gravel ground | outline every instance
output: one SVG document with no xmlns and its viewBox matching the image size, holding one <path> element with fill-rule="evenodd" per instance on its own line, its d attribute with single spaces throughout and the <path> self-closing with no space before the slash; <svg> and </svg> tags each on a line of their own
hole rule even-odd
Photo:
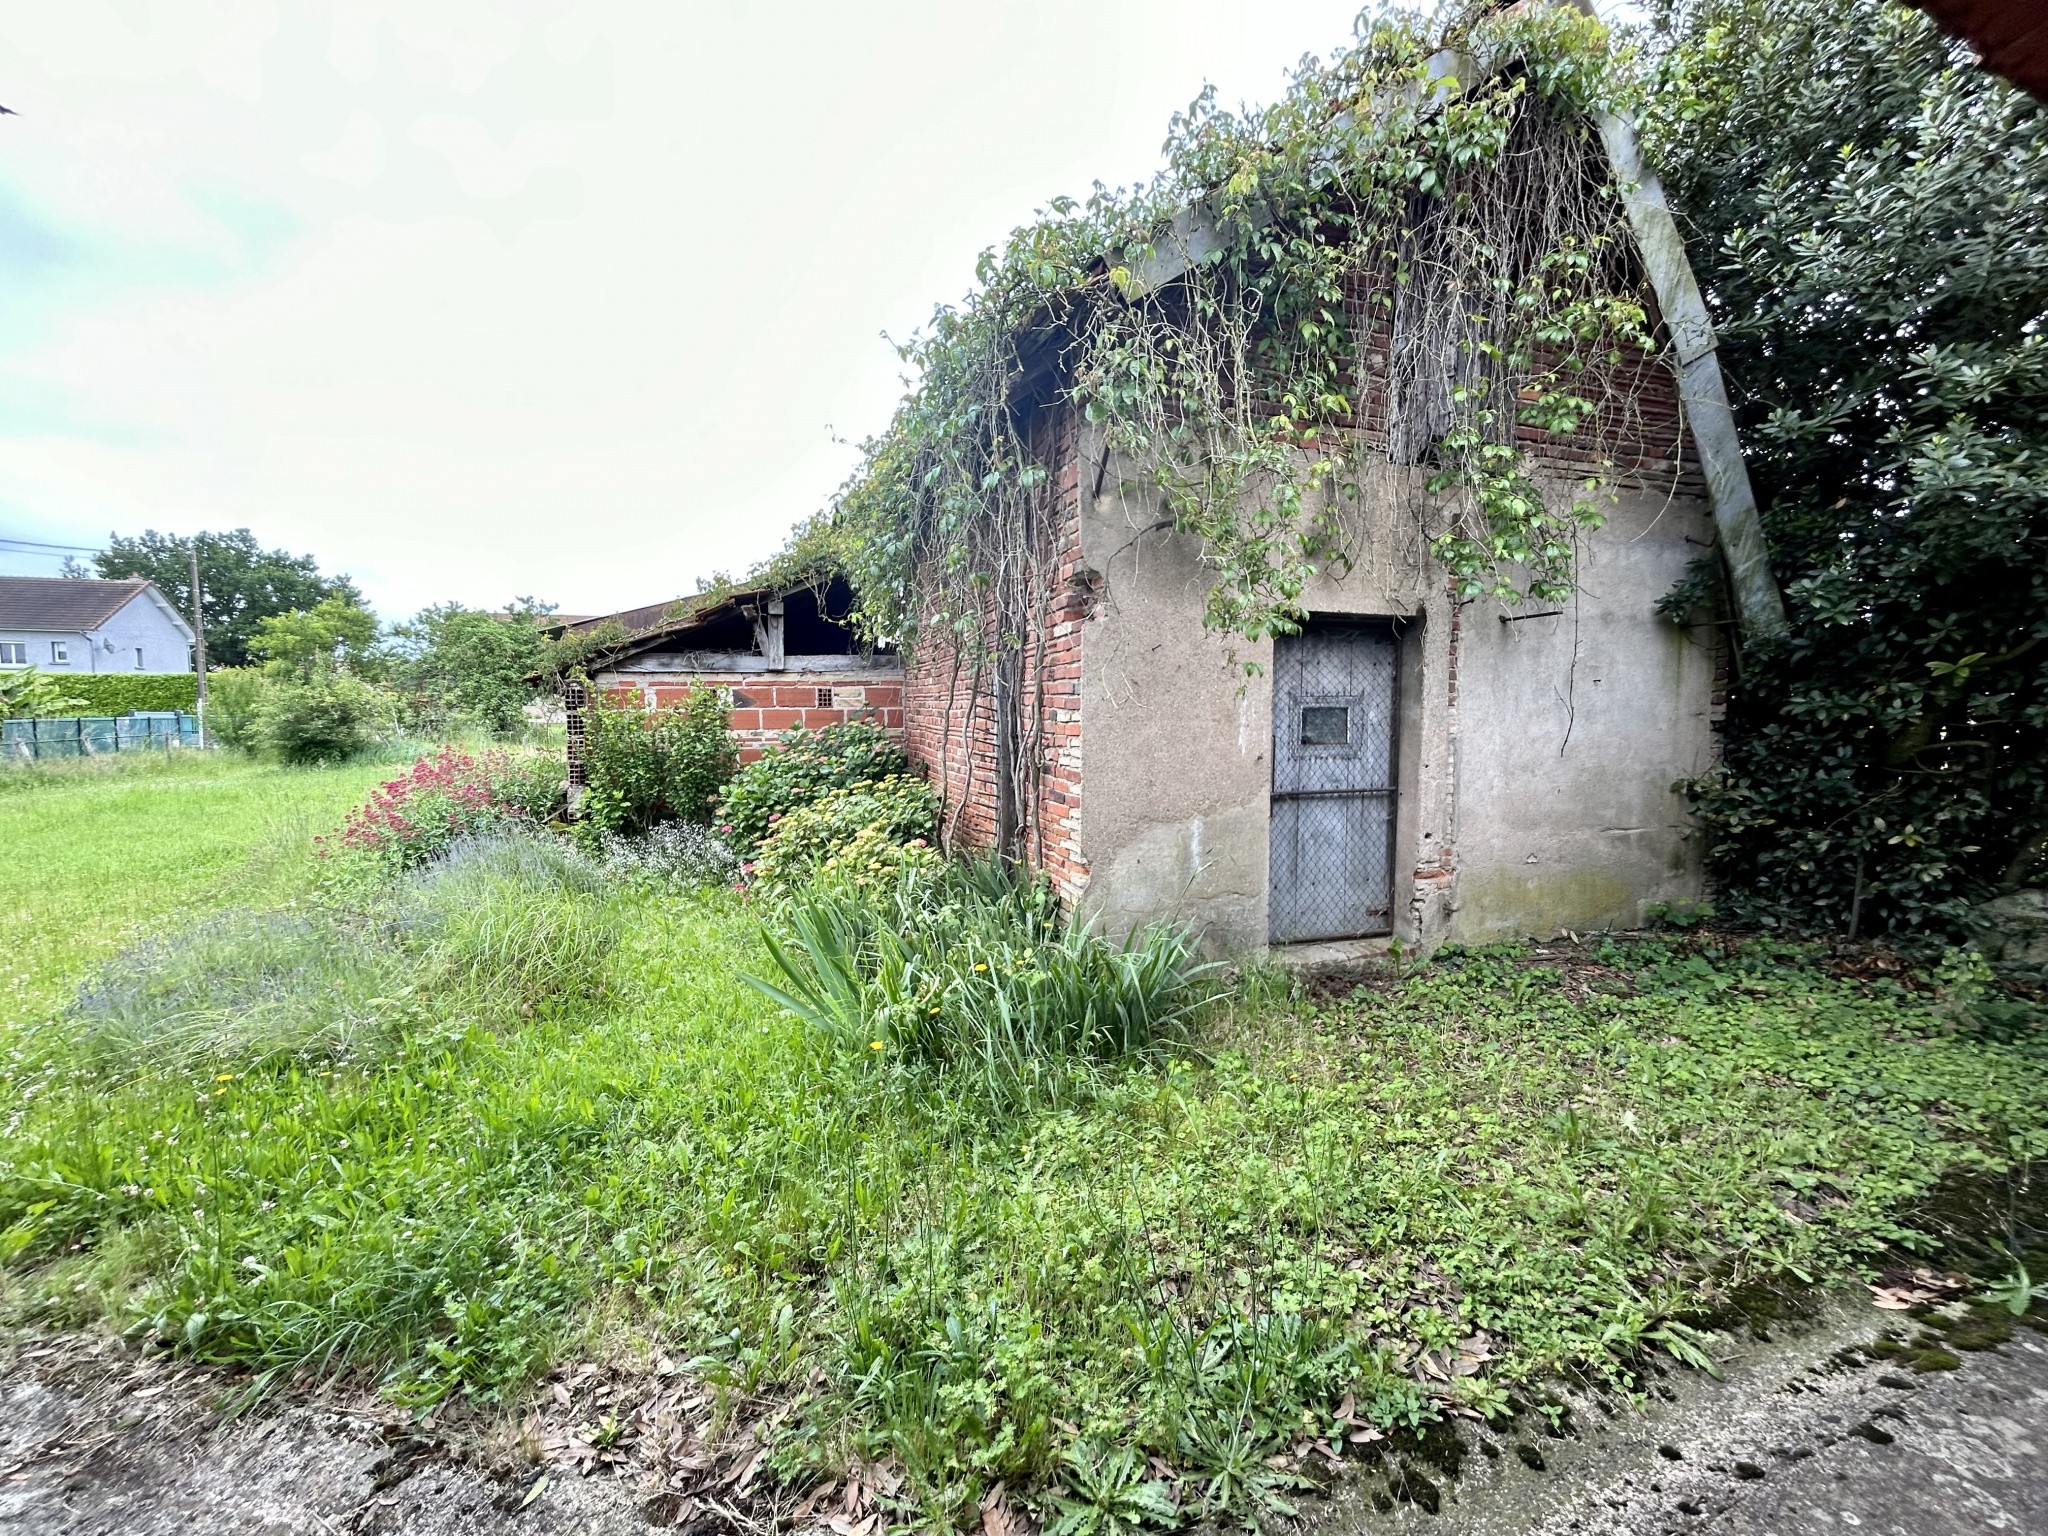
<svg viewBox="0 0 2048 1536">
<path fill-rule="evenodd" d="M 1921 1372 L 1855 1351 L 1901 1319 L 1854 1296 L 1835 1299 L 1799 1326 L 1716 1345 L 1726 1379 L 1673 1371 L 1641 1411 L 1616 1401 L 1576 1399 L 1559 1434 L 1528 1414 L 1505 1434 L 1470 1424 L 1374 1462 L 1304 1510 L 1312 1536 L 1427 1530 L 1447 1536 L 1643 1536 L 1674 1531 L 1783 1536 L 1839 1529 L 1912 1536 L 1972 1531 L 2048 1532 L 2048 1334 L 2023 1328 L 1999 1348 L 1962 1354 L 1959 1368 Z M 612 1536 L 674 1521 L 680 1500 L 655 1493 L 636 1471 L 588 1477 L 534 1462 L 513 1432 L 433 1429 L 374 1399 L 298 1404 L 222 1421 L 215 1378 L 137 1355 L 108 1340 L 17 1340 L 0 1370 L 0 1536 L 255 1536 L 512 1533 Z M 700 1502 L 683 1511 L 706 1534 L 735 1526 Z M 738 1526 L 766 1530 L 779 1511 L 757 1499 Z"/>
</svg>

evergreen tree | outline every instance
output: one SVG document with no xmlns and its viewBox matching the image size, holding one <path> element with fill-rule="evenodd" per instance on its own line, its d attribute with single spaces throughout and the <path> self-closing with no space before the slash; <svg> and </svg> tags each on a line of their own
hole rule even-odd
<svg viewBox="0 0 2048 1536">
<path fill-rule="evenodd" d="M 1977 66 L 1920 12 L 1883 0 L 1667 0 L 1652 29 L 1657 48 L 1647 127 L 1720 332 L 1720 349 L 1794 628 L 1787 643 L 1744 653 L 1727 724 L 1724 771 L 1693 786 L 1714 841 L 1724 909 L 1751 920 L 1825 931 L 1962 933 L 1971 902 L 2048 875 L 2048 333 L 2048 109 Z M 1701 592 L 1674 593 L 1674 611 Z"/>
</svg>

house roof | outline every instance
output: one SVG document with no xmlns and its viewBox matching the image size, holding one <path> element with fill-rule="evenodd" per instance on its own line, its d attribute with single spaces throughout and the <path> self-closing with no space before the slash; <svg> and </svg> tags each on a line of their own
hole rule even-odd
<svg viewBox="0 0 2048 1536">
<path fill-rule="evenodd" d="M 2048 101 L 2048 10 L 2036 0 L 1915 0 L 1948 34 L 1966 39 L 1978 54 L 1983 67 L 2015 83 L 2039 100 Z"/>
<path fill-rule="evenodd" d="M 858 644 L 847 618 L 854 606 L 853 588 L 842 574 L 821 582 L 757 583 L 743 587 L 729 587 L 601 616 L 564 622 L 559 617 L 549 631 L 557 636 L 594 635 L 615 625 L 620 634 L 603 639 L 588 659 L 606 663 L 653 650 L 728 650 L 736 644 L 741 650 L 758 638 L 754 626 L 772 599 L 788 601 L 789 642 L 795 654 L 853 654 Z"/>
<path fill-rule="evenodd" d="M 726 591 L 680 598 L 603 615 L 556 615 L 545 629 L 556 636 L 590 633 L 606 626 L 617 625 L 626 641 L 635 641 L 693 627 L 719 609 L 768 595 L 768 588 L 743 592 Z"/>
<path fill-rule="evenodd" d="M 113 581 L 63 578 L 0 577 L 0 628 L 82 632 L 98 629 L 141 594 L 154 591 L 153 583 L 139 579 Z M 168 602 L 156 594 L 157 600 L 176 617 Z"/>
</svg>

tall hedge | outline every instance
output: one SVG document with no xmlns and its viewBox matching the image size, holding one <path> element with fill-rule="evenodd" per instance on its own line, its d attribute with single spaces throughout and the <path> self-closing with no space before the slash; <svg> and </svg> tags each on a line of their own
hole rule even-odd
<svg viewBox="0 0 2048 1536">
<path fill-rule="evenodd" d="M 122 673 L 86 675 L 58 674 L 64 693 L 86 701 L 86 707 L 76 712 L 89 716 L 119 716 L 137 712 L 193 711 L 196 707 L 197 683 L 195 674 Z"/>
<path fill-rule="evenodd" d="M 1726 725 L 1724 769 L 1692 785 L 1711 843 L 1725 913 L 1796 930 L 1950 936 L 1968 931 L 1971 906 L 2004 889 L 2048 881 L 2048 108 L 1983 70 L 1922 13 L 1887 0 L 1665 0 L 1666 47 L 1649 121 L 1706 290 L 1793 629 L 1785 641 L 1746 652 Z"/>
</svg>

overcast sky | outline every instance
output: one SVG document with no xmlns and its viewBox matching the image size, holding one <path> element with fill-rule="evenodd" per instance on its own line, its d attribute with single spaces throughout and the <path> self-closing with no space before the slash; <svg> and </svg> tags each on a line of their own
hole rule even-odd
<svg viewBox="0 0 2048 1536">
<path fill-rule="evenodd" d="M 1 18 L 0 153 L 0 537 L 90 546 L 114 532 L 240 527 L 353 576 L 387 619 L 445 599 L 490 606 L 525 593 L 586 613 L 663 599 L 771 554 L 793 522 L 823 506 L 899 393 L 899 364 L 881 334 L 904 335 L 969 286 L 975 256 L 1053 196 L 1152 173 L 1169 116 L 1212 80 L 1227 101 L 1271 99 L 1304 51 L 1326 52 L 1350 36 L 1356 0 L 871 0 L 865 4 L 710 3 L 706 0 L 5 0 Z M 56 557 L 0 552 L 0 572 L 55 575 Z"/>
</svg>

